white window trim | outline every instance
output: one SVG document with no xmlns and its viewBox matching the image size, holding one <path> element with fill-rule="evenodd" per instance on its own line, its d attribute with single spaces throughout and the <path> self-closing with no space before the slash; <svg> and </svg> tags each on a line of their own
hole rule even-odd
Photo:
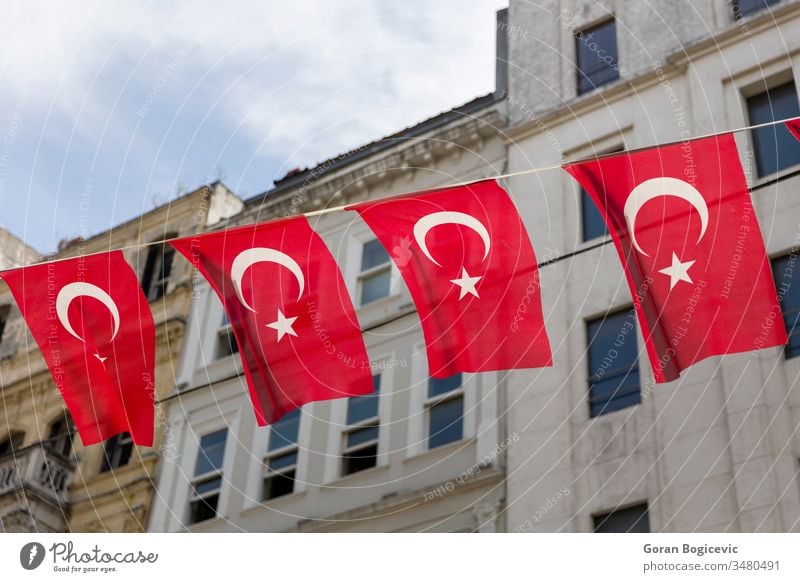
<svg viewBox="0 0 800 582">
<path fill-rule="evenodd" d="M 296 443 L 275 451 L 267 451 L 270 430 L 269 426 L 257 427 L 253 432 L 252 444 L 243 511 L 261 507 L 266 503 L 273 503 L 306 492 L 308 479 L 308 466 L 307 459 L 308 455 L 303 453 L 310 448 L 312 426 L 317 416 L 316 403 L 310 403 L 301 407 L 301 413 L 298 434 L 298 438 Z M 293 494 L 270 500 L 262 500 L 263 488 L 263 482 L 266 475 L 265 461 L 283 450 L 287 451 L 295 445 L 299 451 L 295 470 L 295 485 Z"/>
<path fill-rule="evenodd" d="M 340 261 L 340 265 L 344 265 L 343 271 L 350 293 L 353 298 L 356 309 L 365 309 L 402 295 L 402 289 L 400 273 L 389 252 L 390 286 L 389 295 L 361 306 L 361 284 L 362 278 L 387 267 L 386 265 L 379 265 L 367 271 L 361 272 L 361 265 L 364 244 L 377 238 L 371 230 L 365 225 L 360 225 L 348 230 L 346 237 L 346 253 L 344 261 Z"/>
<path fill-rule="evenodd" d="M 460 388 L 449 393 L 432 398 L 428 398 L 428 380 L 429 376 L 425 344 L 420 342 L 413 345 L 411 373 L 412 377 L 410 392 L 408 418 L 408 431 L 406 453 L 406 459 L 433 451 L 447 446 L 474 438 L 478 421 L 478 410 L 476 406 L 477 393 L 483 383 L 479 378 L 480 374 L 462 373 L 462 384 Z M 428 449 L 429 416 L 428 412 L 431 404 L 448 399 L 463 393 L 463 420 L 462 439 L 433 449 Z"/>
<path fill-rule="evenodd" d="M 300 463 L 300 449 L 296 442 L 274 450 L 269 451 L 263 456 L 262 463 L 261 490 L 258 499 L 261 503 L 267 503 L 293 495 L 298 492 L 297 487 L 297 474 Z M 293 491 L 284 496 L 268 499 L 264 497 L 263 485 L 268 479 L 292 470 L 295 472 Z M 284 467 L 280 470 L 274 470 L 269 468 L 269 463 L 272 459 L 286 455 L 287 454 L 296 453 L 296 460 L 294 464 Z M 300 414 L 300 424 L 302 424 L 303 413 Z M 299 440 L 299 426 L 298 428 L 298 442 Z M 267 445 L 269 440 L 268 436 Z"/>
<path fill-rule="evenodd" d="M 389 443 L 392 414 L 392 396 L 394 380 L 393 363 L 397 363 L 394 350 L 372 360 L 370 374 L 380 373 L 381 379 L 378 407 L 378 416 L 353 426 L 346 423 L 348 398 L 342 398 L 331 401 L 331 421 L 329 425 L 327 439 L 328 444 L 327 457 L 324 469 L 323 483 L 329 484 L 343 478 L 349 478 L 360 473 L 342 474 L 342 457 L 345 451 L 345 442 L 346 434 L 356 428 L 377 420 L 379 424 L 378 437 L 378 450 L 375 468 L 388 465 L 390 449 Z"/>
<path fill-rule="evenodd" d="M 230 410 L 224 413 L 220 417 L 218 409 L 204 409 L 202 417 L 212 417 L 190 422 L 189 429 L 190 438 L 186 441 L 189 449 L 183 457 L 182 468 L 183 474 L 188 477 L 177 499 L 177 507 L 181 508 L 182 524 L 189 524 L 190 509 L 189 504 L 192 493 L 192 486 L 195 481 L 194 474 L 194 468 L 200 448 L 200 440 L 203 436 L 224 428 L 228 429 L 223 457 L 223 463 L 220 473 L 224 475 L 231 475 L 233 470 L 235 437 L 233 435 L 238 434 L 241 416 L 241 409 Z M 217 507 L 217 519 L 224 517 L 228 514 L 229 490 L 228 484 L 223 477 Z M 209 520 L 196 524 L 192 526 L 213 521 Z"/>
<path fill-rule="evenodd" d="M 761 63 L 754 67 L 749 63 L 739 64 L 745 69 L 734 73 L 722 81 L 729 127 L 740 127 L 750 125 L 749 112 L 747 102 L 749 98 L 793 80 L 796 93 L 800 97 L 799 77 L 800 73 L 800 65 L 793 67 L 790 58 L 783 57 L 767 64 Z M 741 162 L 747 179 L 749 188 L 753 188 L 800 169 L 800 164 L 789 167 L 776 173 L 761 177 L 757 175 L 755 150 L 750 131 L 734 133 L 739 149 Z"/>
</svg>

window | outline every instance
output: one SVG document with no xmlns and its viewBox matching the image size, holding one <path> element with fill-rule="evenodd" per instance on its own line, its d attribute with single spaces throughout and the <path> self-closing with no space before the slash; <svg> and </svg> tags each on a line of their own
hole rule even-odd
<svg viewBox="0 0 800 582">
<path fill-rule="evenodd" d="M 797 141 L 783 123 L 752 130 L 752 138 L 758 175 L 767 176 L 800 163 L 800 148 Z M 746 99 L 750 122 L 754 125 L 800 116 L 800 112 L 794 80 Z"/>
<path fill-rule="evenodd" d="M 265 473 L 262 498 L 266 500 L 274 499 L 294 492 L 295 479 L 299 450 L 297 444 L 301 415 L 300 408 L 287 413 L 277 422 L 270 427 L 268 442 L 268 452 L 265 462 Z"/>
<path fill-rule="evenodd" d="M 794 285 L 794 272 L 797 259 L 797 254 L 789 254 L 772 261 L 772 267 L 779 299 L 788 336 L 788 340 L 784 350 L 785 356 L 791 358 L 800 355 L 800 326 L 797 321 L 800 317 L 800 283 Z"/>
<path fill-rule="evenodd" d="M 463 439 L 463 398 L 462 375 L 461 373 L 445 378 L 430 378 L 428 384 L 428 397 L 426 405 L 428 416 L 428 448 L 431 449 Z"/>
<path fill-rule="evenodd" d="M 363 245 L 361 265 L 361 271 L 359 275 L 360 305 L 364 305 L 389 296 L 391 279 L 391 261 L 389 255 L 377 239 L 373 239 Z"/>
<path fill-rule="evenodd" d="M 166 243 L 154 245 L 149 248 L 142 279 L 142 288 L 149 302 L 154 301 L 166 295 L 168 282 L 172 266 L 175 250 Z M 176 236 L 173 232 L 165 236 L 166 239 Z"/>
<path fill-rule="evenodd" d="M 350 397 L 347 402 L 347 416 L 346 420 L 347 428 L 343 434 L 344 441 L 342 459 L 342 474 L 346 475 L 374 467 L 377 463 L 379 427 L 379 396 L 381 375 L 373 375 L 374 393 L 369 395 Z"/>
<path fill-rule="evenodd" d="M 73 438 L 75 431 L 75 427 L 70 414 L 65 410 L 62 415 L 55 419 L 50 425 L 46 446 L 52 451 L 65 456 L 69 456 L 72 450 L 73 444 Z"/>
<path fill-rule="evenodd" d="M 618 58 L 615 19 L 610 19 L 593 27 L 577 32 L 576 37 L 577 82 L 579 95 L 589 92 L 600 86 L 616 80 L 619 76 Z"/>
<path fill-rule="evenodd" d="M 104 455 L 101 466 L 100 472 L 107 472 L 124 466 L 128 464 L 132 455 L 133 449 L 133 443 L 131 435 L 127 432 L 113 436 L 105 442 Z"/>
<path fill-rule="evenodd" d="M 593 200 L 583 187 L 580 188 L 581 202 L 582 228 L 582 233 L 583 241 L 587 241 L 604 236 L 608 233 L 605 221 Z"/>
<path fill-rule="evenodd" d="M 594 516 L 594 533 L 650 533 L 648 510 L 647 504 L 642 504 L 632 507 L 614 511 L 600 515 Z"/>
<path fill-rule="evenodd" d="M 239 347 L 236 341 L 234 333 L 226 314 L 223 313 L 222 323 L 217 335 L 215 355 L 216 359 L 220 359 L 239 352 Z"/>
<path fill-rule="evenodd" d="M 25 433 L 21 431 L 12 431 L 4 440 L 0 441 L 0 457 L 11 454 L 20 449 L 24 443 Z"/>
<path fill-rule="evenodd" d="M 731 5 L 734 18 L 738 19 L 752 14 L 762 10 L 776 3 L 781 0 L 732 0 Z"/>
<path fill-rule="evenodd" d="M 192 481 L 192 491 L 190 501 L 190 524 L 198 523 L 216 517 L 222 482 L 222 469 L 227 436 L 227 429 L 222 429 L 201 437 L 199 449 Z"/>
<path fill-rule="evenodd" d="M 638 404 L 641 400 L 635 320 L 635 313 L 632 308 L 587 322 L 589 373 L 589 394 L 590 416 L 594 417 Z"/>
</svg>

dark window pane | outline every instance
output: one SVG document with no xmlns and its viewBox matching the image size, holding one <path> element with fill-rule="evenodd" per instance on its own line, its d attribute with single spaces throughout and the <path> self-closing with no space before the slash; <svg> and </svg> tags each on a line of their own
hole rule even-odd
<svg viewBox="0 0 800 582">
<path fill-rule="evenodd" d="M 225 445 L 227 434 L 227 429 L 221 429 L 221 430 L 202 436 L 200 442 L 200 451 L 199 449 L 195 470 L 195 475 L 200 475 L 213 470 L 217 470 L 221 469 L 223 461 Z"/>
<path fill-rule="evenodd" d="M 216 513 L 218 500 L 218 493 L 205 498 L 194 501 L 190 504 L 190 523 L 194 524 L 200 522 L 216 517 Z"/>
<path fill-rule="evenodd" d="M 800 326 L 797 322 L 800 318 L 800 283 L 796 283 L 795 279 L 800 275 L 800 270 L 795 277 L 795 269 L 797 265 L 797 255 L 791 254 L 773 260 L 772 266 L 779 300 L 782 310 L 784 323 L 789 337 L 785 350 L 786 357 L 791 358 L 800 355 Z"/>
<path fill-rule="evenodd" d="M 10 454 L 22 447 L 25 437 L 25 433 L 21 431 L 13 431 L 9 436 L 0 443 L 0 456 Z"/>
<path fill-rule="evenodd" d="M 220 477 L 216 477 L 204 480 L 194 485 L 195 495 L 202 495 L 210 492 L 217 491 L 221 488 L 222 480 Z"/>
<path fill-rule="evenodd" d="M 115 436 L 106 441 L 104 452 L 104 456 L 101 467 L 101 473 L 127 465 L 131 457 L 133 449 L 133 443 L 130 434 L 126 432 Z"/>
<path fill-rule="evenodd" d="M 363 278 L 361 280 L 361 305 L 365 305 L 382 298 L 389 296 L 391 283 L 391 271 L 387 269 L 385 270 Z"/>
<path fill-rule="evenodd" d="M 595 88 L 615 80 L 619 77 L 617 43 L 615 21 L 612 19 L 591 28 L 576 33 L 576 47 L 578 74 L 578 93 L 582 94 L 590 91 Z"/>
<path fill-rule="evenodd" d="M 284 468 L 298 464 L 297 463 L 298 454 L 295 450 L 294 452 L 283 454 L 269 459 L 268 464 L 269 470 L 278 471 Z"/>
<path fill-rule="evenodd" d="M 738 18 L 749 15 L 764 9 L 771 5 L 775 4 L 781 0 L 732 0 L 732 8 L 734 17 L 738 19 Z"/>
<path fill-rule="evenodd" d="M 462 376 L 461 372 L 445 378 L 429 378 L 428 385 L 428 397 L 430 398 L 450 392 L 461 387 L 462 383 Z"/>
<path fill-rule="evenodd" d="M 593 417 L 637 404 L 641 401 L 635 321 L 635 312 L 631 309 L 588 322 L 587 329 L 589 344 L 589 393 L 590 415 Z"/>
<path fill-rule="evenodd" d="M 460 396 L 437 404 L 429 408 L 429 413 L 430 417 L 429 426 L 428 447 L 433 448 L 463 439 L 463 400 Z"/>
<path fill-rule="evenodd" d="M 69 456 L 72 450 L 75 427 L 69 412 L 64 411 L 64 414 L 51 424 L 47 444 L 48 447 L 53 451 L 64 456 Z"/>
<path fill-rule="evenodd" d="M 296 443 L 298 438 L 301 409 L 297 408 L 287 413 L 276 423 L 271 426 L 270 433 L 268 451 L 276 450 Z"/>
<path fill-rule="evenodd" d="M 264 480 L 264 486 L 263 499 L 267 500 L 272 499 L 293 493 L 294 489 L 295 475 L 295 471 L 292 470 L 285 473 L 273 475 Z"/>
<path fill-rule="evenodd" d="M 800 145 L 783 123 L 752 130 L 752 135 L 758 175 L 766 176 L 800 163 Z M 753 125 L 800 116 L 800 111 L 794 82 L 793 81 L 747 99 L 747 103 L 750 121 Z"/>
<path fill-rule="evenodd" d="M 216 358 L 220 359 L 239 352 L 239 348 L 232 329 L 230 329 L 218 335 L 216 354 Z"/>
<path fill-rule="evenodd" d="M 348 433 L 346 446 L 349 448 L 378 438 L 379 431 L 377 426 L 373 426 L 351 431 L 353 432 Z"/>
<path fill-rule="evenodd" d="M 650 533 L 648 510 L 647 504 L 637 506 L 615 511 L 594 517 L 594 531 L 597 533 Z"/>
<path fill-rule="evenodd" d="M 356 451 L 352 451 L 343 455 L 343 474 L 346 475 L 374 467 L 377 465 L 377 443 L 363 448 Z"/>
<path fill-rule="evenodd" d="M 377 239 L 374 239 L 366 243 L 365 243 L 363 247 L 361 269 L 362 272 L 382 264 L 388 263 L 390 259 L 388 253 Z"/>
<path fill-rule="evenodd" d="M 349 397 L 348 402 L 347 415 L 346 424 L 353 424 L 373 418 L 378 416 L 380 381 L 381 375 L 373 375 L 374 394 L 354 397 Z"/>
<path fill-rule="evenodd" d="M 604 220 L 600 212 L 592 199 L 584 189 L 580 187 L 581 196 L 582 228 L 583 240 L 586 241 L 606 235 L 608 231 Z"/>
</svg>

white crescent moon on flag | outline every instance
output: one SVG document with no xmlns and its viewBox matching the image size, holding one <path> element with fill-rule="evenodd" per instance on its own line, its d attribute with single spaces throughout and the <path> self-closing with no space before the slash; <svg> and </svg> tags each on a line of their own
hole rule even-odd
<svg viewBox="0 0 800 582">
<path fill-rule="evenodd" d="M 275 249 L 262 247 L 257 247 L 245 250 L 238 254 L 234 260 L 231 269 L 231 276 L 233 284 L 239 300 L 245 308 L 255 313 L 257 311 L 247 303 L 242 294 L 242 278 L 249 267 L 258 262 L 269 262 L 278 264 L 288 269 L 294 276 L 298 282 L 299 286 L 298 300 L 302 295 L 304 290 L 305 282 L 304 276 L 302 270 L 297 262 L 289 256 Z"/>
<path fill-rule="evenodd" d="M 83 296 L 94 298 L 104 304 L 111 314 L 114 322 L 114 330 L 110 341 L 113 341 L 118 332 L 120 323 L 120 317 L 118 308 L 114 301 L 104 290 L 93 284 L 82 282 L 73 282 L 62 287 L 57 296 L 56 301 L 56 312 L 59 320 L 68 333 L 77 339 L 85 343 L 84 339 L 76 333 L 69 320 L 68 315 L 68 310 L 71 303 L 74 299 Z"/>
<path fill-rule="evenodd" d="M 416 241 L 428 259 L 440 267 L 443 266 L 432 257 L 426 244 L 425 239 L 429 231 L 434 227 L 447 224 L 455 224 L 465 226 L 475 231 L 482 239 L 484 246 L 484 251 L 483 260 L 485 260 L 489 253 L 491 243 L 489 234 L 485 226 L 481 222 L 471 215 L 460 212 L 452 211 L 441 211 L 424 216 L 417 221 L 414 226 L 413 231 Z"/>
<path fill-rule="evenodd" d="M 648 180 L 636 186 L 631 192 L 626 200 L 623 212 L 630 232 L 632 241 L 638 252 L 646 256 L 651 256 L 641 248 L 636 238 L 634 226 L 637 214 L 646 202 L 661 196 L 674 196 L 684 200 L 693 206 L 699 214 L 701 222 L 701 229 L 697 242 L 702 239 L 708 227 L 709 213 L 706 201 L 696 188 L 682 180 L 670 177 L 661 177 Z"/>
</svg>

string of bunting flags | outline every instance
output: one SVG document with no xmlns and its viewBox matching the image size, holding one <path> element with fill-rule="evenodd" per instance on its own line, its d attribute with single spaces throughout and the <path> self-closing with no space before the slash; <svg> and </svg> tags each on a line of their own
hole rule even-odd
<svg viewBox="0 0 800 582">
<path fill-rule="evenodd" d="M 788 340 L 783 324 L 764 326 L 780 308 L 773 277 L 732 131 L 689 140 L 601 156 L 560 166 L 586 190 L 602 214 L 624 269 L 656 383 L 672 381 L 693 364 L 708 357 L 782 345 Z M 364 202 L 334 209 L 357 212 L 392 258 L 409 290 L 420 317 L 431 377 L 442 378 L 458 373 L 551 367 L 552 355 L 544 320 L 537 261 L 530 238 L 510 196 L 497 181 L 505 175 L 470 183 Z M 273 424 L 288 412 L 309 402 L 369 394 L 374 388 L 362 333 L 338 263 L 304 214 L 167 241 L 203 275 L 222 302 L 237 343 L 258 425 Z M 86 445 L 94 444 L 128 431 L 137 446 L 153 445 L 155 328 L 148 302 L 120 248 L 106 252 L 50 261 L 0 272 L 11 292 Z M 316 331 L 326 329 L 339 355 L 331 359 Z M 800 117 L 782 122 L 800 141 Z M 522 297 L 526 300 L 526 318 L 514 318 Z M 734 262 L 742 274 L 731 283 L 727 273 Z M 688 333 L 689 324 L 703 333 Z"/>
</svg>

